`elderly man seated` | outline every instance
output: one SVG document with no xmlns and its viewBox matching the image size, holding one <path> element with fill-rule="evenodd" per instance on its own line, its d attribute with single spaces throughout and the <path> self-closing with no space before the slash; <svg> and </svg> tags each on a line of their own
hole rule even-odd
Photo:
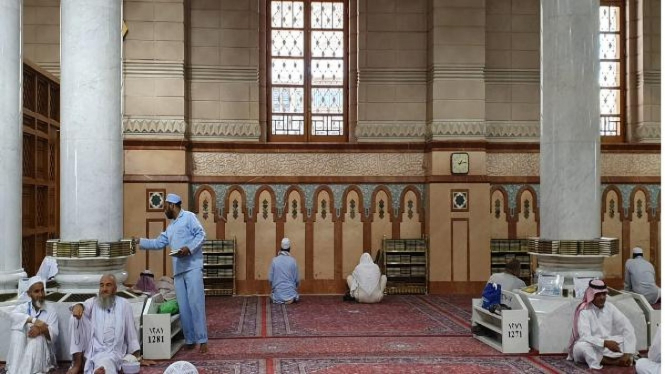
<svg viewBox="0 0 665 374">
<path fill-rule="evenodd" d="M 380 268 L 373 261 L 370 253 L 363 253 L 360 258 L 360 262 L 355 268 L 351 275 L 347 276 L 347 282 L 349 289 L 348 293 L 345 297 L 345 300 L 354 300 L 363 303 L 377 303 L 382 300 L 387 281 L 386 276 L 381 274 Z"/>
<path fill-rule="evenodd" d="M 606 303 L 607 293 L 607 285 L 601 280 L 591 280 L 582 301 L 575 310 L 572 332 L 569 344 L 569 354 L 568 359 L 587 364 L 591 369 L 601 369 L 603 365 L 629 366 L 633 364 L 633 358 L 636 351 L 636 338 L 633 326 L 623 313 L 610 303 Z"/>
<path fill-rule="evenodd" d="M 31 300 L 17 305 L 11 314 L 11 335 L 6 368 L 8 374 L 18 374 L 45 373 L 55 369 L 57 362 L 55 357 L 53 344 L 59 333 L 57 315 L 53 310 L 46 308 L 45 299 L 45 289 L 43 280 L 36 276 L 29 279 L 27 294 Z"/>
<path fill-rule="evenodd" d="M 639 246 L 632 249 L 633 258 L 626 261 L 624 279 L 624 290 L 634 292 L 643 295 L 649 303 L 654 304 L 658 303 L 660 299 L 660 289 L 656 283 L 655 270 L 653 265 L 644 258 L 643 250 Z"/>
<path fill-rule="evenodd" d="M 116 296 L 117 287 L 115 275 L 105 274 L 100 279 L 98 296 L 88 299 L 82 304 L 77 304 L 72 307 L 72 316 L 70 320 L 70 351 L 72 355 L 72 365 L 67 374 L 81 373 L 108 374 L 115 374 L 120 370 L 123 360 L 127 360 L 126 355 L 131 354 L 140 360 L 140 347 L 134 322 L 132 308 L 126 299 Z M 141 364 L 149 364 L 147 361 Z"/>
<path fill-rule="evenodd" d="M 299 301 L 299 297 L 298 288 L 300 283 L 298 267 L 295 258 L 291 256 L 290 252 L 291 248 L 291 241 L 286 237 L 282 239 L 280 249 L 277 256 L 273 258 L 269 271 L 268 278 L 272 289 L 271 298 L 273 303 L 284 304 L 289 304 Z"/>
</svg>

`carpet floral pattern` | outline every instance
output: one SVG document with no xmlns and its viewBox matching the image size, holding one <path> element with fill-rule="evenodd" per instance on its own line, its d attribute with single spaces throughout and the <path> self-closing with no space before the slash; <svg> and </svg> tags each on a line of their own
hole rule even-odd
<svg viewBox="0 0 665 374">
<path fill-rule="evenodd" d="M 288 305 L 271 304 L 267 296 L 229 297 L 208 297 L 206 301 L 209 342 L 209 353 L 201 354 L 196 350 L 181 349 L 172 359 L 159 361 L 156 366 L 142 368 L 141 374 L 160 374 L 173 362 L 182 360 L 192 362 L 201 373 L 268 374 L 330 374 L 459 373 L 489 374 L 500 373 L 533 374 L 540 373 L 590 373 L 595 372 L 584 365 L 565 360 L 565 355 L 505 355 L 472 337 L 470 331 L 471 299 L 478 295 L 387 295 L 382 303 L 372 305 L 344 302 L 340 296 L 316 296 L 304 295 L 300 303 Z M 605 367 L 602 372 L 619 374 L 634 373 L 634 368 Z M 65 374 L 70 363 L 63 362 L 54 374 Z M 0 374 L 5 372 L 0 363 Z"/>
<path fill-rule="evenodd" d="M 279 304 L 270 304 L 270 327 L 269 336 L 395 336 L 470 335 L 470 331 L 463 319 L 452 318 L 438 308 L 416 296 L 391 296 L 385 297 L 381 304 L 362 304 L 350 302 L 343 302 L 339 296 L 331 296 L 303 297 L 300 303 L 287 305 Z"/>
</svg>

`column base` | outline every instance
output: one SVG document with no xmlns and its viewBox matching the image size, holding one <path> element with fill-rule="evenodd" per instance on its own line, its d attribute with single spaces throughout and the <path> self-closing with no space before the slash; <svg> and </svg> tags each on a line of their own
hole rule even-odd
<svg viewBox="0 0 665 374">
<path fill-rule="evenodd" d="M 110 273 L 115 275 L 119 292 L 127 288 L 122 284 L 128 279 L 128 274 L 125 268 L 129 256 L 122 256 L 113 258 L 103 257 L 71 258 L 56 257 L 59 271 L 55 278 L 58 285 L 58 292 L 65 293 L 97 293 L 99 289 L 99 281 L 102 275 Z"/>
<path fill-rule="evenodd" d="M 18 284 L 20 279 L 27 277 L 27 273 L 21 268 L 16 270 L 10 271 L 0 272 L 0 294 L 12 293 L 16 294 L 18 290 Z"/>
</svg>

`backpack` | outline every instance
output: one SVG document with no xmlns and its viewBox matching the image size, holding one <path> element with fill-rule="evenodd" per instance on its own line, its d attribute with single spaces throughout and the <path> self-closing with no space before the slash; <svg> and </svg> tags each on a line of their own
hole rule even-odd
<svg viewBox="0 0 665 374">
<path fill-rule="evenodd" d="M 496 283 L 487 283 L 483 291 L 482 296 L 482 308 L 489 310 L 492 305 L 496 305 L 501 303 L 501 285 Z"/>
</svg>

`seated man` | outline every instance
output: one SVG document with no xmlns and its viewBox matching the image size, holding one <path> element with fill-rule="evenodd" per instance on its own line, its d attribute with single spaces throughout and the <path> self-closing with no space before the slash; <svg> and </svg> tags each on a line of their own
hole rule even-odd
<svg viewBox="0 0 665 374">
<path fill-rule="evenodd" d="M 377 303 L 382 300 L 387 281 L 386 275 L 381 275 L 380 268 L 373 261 L 370 253 L 363 253 L 360 258 L 360 262 L 355 268 L 351 275 L 347 276 L 347 282 L 349 289 L 349 296 L 353 299 L 361 303 Z"/>
<path fill-rule="evenodd" d="M 140 347 L 138 339 L 131 306 L 124 298 L 116 296 L 117 287 L 115 275 L 111 274 L 106 274 L 101 277 L 98 296 L 88 299 L 82 304 L 77 304 L 72 307 L 72 316 L 70 320 L 70 333 L 71 337 L 70 350 L 72 357 L 72 365 L 67 374 L 83 373 L 108 374 L 117 373 L 120 369 L 126 354 L 131 354 L 140 359 Z"/>
<path fill-rule="evenodd" d="M 636 363 L 635 367 L 637 374 L 659 374 L 660 372 L 661 351 L 660 336 L 660 327 L 659 327 L 653 339 L 652 344 L 648 352 L 648 358 L 640 358 Z"/>
<path fill-rule="evenodd" d="M 624 286 L 624 290 L 634 292 L 643 295 L 650 304 L 656 304 L 660 298 L 660 288 L 656 285 L 655 276 L 655 271 L 654 266 L 643 257 L 643 250 L 639 247 L 635 247 L 632 252 L 633 258 L 627 260 L 625 265 Z"/>
<path fill-rule="evenodd" d="M 526 287 L 526 285 L 524 281 L 518 277 L 520 274 L 521 268 L 521 264 L 519 260 L 514 259 L 506 264 L 505 272 L 492 274 L 487 283 L 496 283 L 501 285 L 501 289 L 509 291 Z"/>
<path fill-rule="evenodd" d="M 274 303 L 281 303 L 288 304 L 299 301 L 299 295 L 297 289 L 299 285 L 299 276 L 298 267 L 295 259 L 290 254 L 290 250 L 291 244 L 289 238 L 283 238 L 281 242 L 281 249 L 276 257 L 272 261 L 271 266 L 269 270 L 268 279 L 271 285 L 272 291 L 271 298 Z"/>
<path fill-rule="evenodd" d="M 569 344 L 569 352 L 568 359 L 587 364 L 592 369 L 601 369 L 603 365 L 631 366 L 633 362 L 633 357 L 636 352 L 636 336 L 631 322 L 611 303 L 606 303 L 607 293 L 607 287 L 603 280 L 591 280 L 582 301 L 575 310 L 572 332 Z"/>
<path fill-rule="evenodd" d="M 27 293 L 31 300 L 17 305 L 11 314 L 11 335 L 6 368 L 8 374 L 27 373 L 45 373 L 55 369 L 57 363 L 53 344 L 57 339 L 59 333 L 57 315 L 55 311 L 46 308 L 44 282 L 38 275 L 29 279 Z"/>
</svg>

